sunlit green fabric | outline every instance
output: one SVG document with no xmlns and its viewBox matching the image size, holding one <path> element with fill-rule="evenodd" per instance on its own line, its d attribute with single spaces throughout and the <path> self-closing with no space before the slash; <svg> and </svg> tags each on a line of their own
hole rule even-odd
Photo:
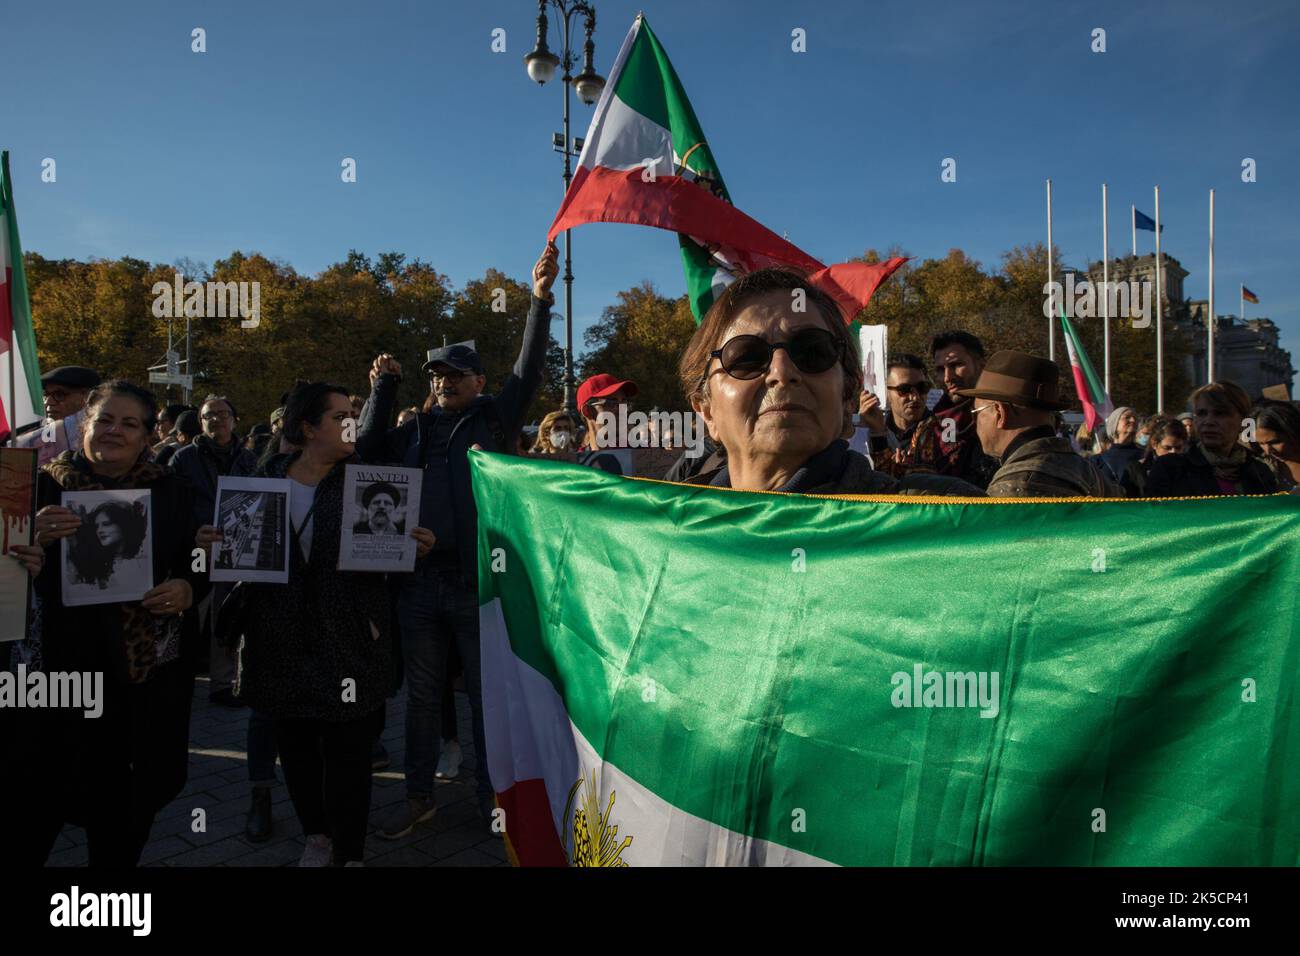
<svg viewBox="0 0 1300 956">
<path fill-rule="evenodd" d="M 515 654 L 551 680 L 579 731 L 610 761 L 676 807 L 736 831 L 848 865 L 1294 865 L 1300 862 L 1300 626 L 1300 501 L 1290 496 L 1153 501 L 958 502 L 952 499 L 841 500 L 701 488 L 616 478 L 593 469 L 477 453 L 471 455 L 479 517 L 480 601 L 500 597 Z M 919 672 L 998 674 L 996 717 L 969 706 L 898 706 L 901 683 Z"/>
</svg>

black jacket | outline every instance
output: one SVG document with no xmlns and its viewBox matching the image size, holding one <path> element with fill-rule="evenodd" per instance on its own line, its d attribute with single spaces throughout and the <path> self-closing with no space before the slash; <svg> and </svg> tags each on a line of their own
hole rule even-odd
<svg viewBox="0 0 1300 956">
<path fill-rule="evenodd" d="M 210 439 L 200 436 L 188 445 L 179 448 L 171 457 L 167 467 L 186 482 L 192 490 L 192 503 L 196 527 L 213 523 L 218 476 L 250 476 L 255 472 L 257 463 L 255 454 L 240 446 L 238 437 L 232 435 L 234 451 L 229 467 L 223 459 L 213 452 Z"/>
<path fill-rule="evenodd" d="M 242 614 L 243 641 L 240 647 L 236 694 L 258 712 L 285 719 L 355 720 L 381 707 L 392 690 L 392 642 L 386 576 L 380 573 L 337 570 L 341 540 L 344 467 L 357 458 L 338 463 L 318 484 L 311 516 L 311 553 L 305 562 L 294 536 L 290 535 L 290 571 L 288 584 L 240 583 L 245 596 L 233 595 L 229 600 L 247 602 Z M 288 466 L 301 452 L 271 458 L 261 473 L 265 478 L 286 478 Z M 355 699 L 344 701 L 344 680 L 352 679 Z"/>
<path fill-rule="evenodd" d="M 716 443 L 706 434 L 703 438 L 703 447 L 699 456 L 691 457 L 684 451 L 665 476 L 666 481 L 682 483 L 689 482 L 692 477 L 705 470 L 713 470 L 721 461 L 715 463 L 706 469 L 705 465 L 716 454 L 721 450 L 723 460 L 725 460 L 725 449 Z"/>
<path fill-rule="evenodd" d="M 1143 492 L 1144 497 L 1191 497 L 1224 495 L 1215 476 L 1213 468 L 1203 455 L 1199 445 L 1195 445 L 1186 453 L 1165 455 L 1157 458 L 1149 473 Z M 1266 464 L 1252 453 L 1241 468 L 1241 494 L 1271 494 L 1279 490 L 1275 477 Z"/>
<path fill-rule="evenodd" d="M 7 781 L 8 785 L 52 802 L 49 806 L 21 808 L 23 814 L 53 815 L 82 824 L 110 802 L 122 816 L 118 824 L 125 830 L 135 824 L 127 815 L 149 817 L 183 790 L 187 776 L 189 715 L 194 677 L 194 656 L 207 650 L 185 642 L 192 629 L 180 629 L 180 659 L 156 664 L 142 684 L 127 681 L 122 603 L 63 607 L 61 545 L 58 541 L 47 547 L 45 564 L 34 583 L 39 600 L 39 630 L 45 671 L 103 673 L 103 715 L 89 720 L 76 710 L 19 711 L 38 717 L 24 729 L 31 736 L 21 743 L 40 761 L 30 764 L 30 772 L 39 775 L 39 782 Z M 173 577 L 189 580 L 197 603 L 206 588 L 205 576 L 191 570 L 194 529 L 189 490 L 176 476 L 162 472 L 156 479 L 141 485 L 119 485 L 107 479 L 101 482 L 105 488 L 149 488 L 154 584 Z M 63 487 L 44 469 L 37 477 L 37 507 L 61 503 Z M 73 460 L 80 467 L 89 468 L 78 452 Z M 112 858 L 115 864 L 130 865 L 133 860 Z"/>
<path fill-rule="evenodd" d="M 56 541 L 47 547 L 45 565 L 35 580 L 35 590 L 40 599 L 42 619 L 41 637 L 44 665 L 47 671 L 104 671 L 107 688 L 124 681 L 125 666 L 121 612 L 117 603 L 63 607 L 61 594 L 63 570 L 62 545 Z M 190 492 L 186 485 L 174 475 L 164 473 L 147 485 L 151 497 L 150 526 L 153 561 L 153 583 L 157 585 L 169 578 L 182 578 L 190 582 L 196 603 L 208 589 L 205 576 L 191 570 L 195 531 Z M 37 474 L 37 508 L 61 504 L 63 489 L 47 470 L 53 462 Z M 81 468 L 90 468 L 80 453 L 70 453 Z M 102 483 L 105 489 L 133 487 L 119 486 L 106 479 Z M 194 648 L 183 648 L 192 661 Z"/>
<path fill-rule="evenodd" d="M 846 440 L 836 438 L 822 451 L 810 457 L 783 487 L 775 490 L 785 493 L 821 494 L 895 495 L 985 497 L 983 490 L 960 479 L 931 474 L 913 474 L 897 479 L 873 468 L 868 458 L 849 448 Z M 699 472 L 684 483 L 690 484 L 731 487 L 729 467 L 724 457 L 719 466 Z"/>
<path fill-rule="evenodd" d="M 1104 452 L 1092 459 L 1093 463 L 1101 470 L 1104 476 L 1117 484 L 1124 484 L 1125 474 L 1130 465 L 1141 460 L 1144 454 L 1144 449 L 1135 443 L 1130 443 L 1125 445 L 1115 444 L 1110 447 Z"/>
<path fill-rule="evenodd" d="M 430 413 L 420 413 L 402 426 L 388 429 L 396 407 L 398 376 L 380 375 L 362 413 L 356 449 L 362 461 L 426 469 L 420 504 L 420 526 L 436 530 L 439 526 L 452 528 L 454 543 L 454 553 L 458 555 L 462 576 L 468 584 L 477 580 L 477 513 L 471 486 L 468 452 L 475 443 L 485 450 L 512 453 L 527 410 L 540 388 L 550 331 L 550 304 L 534 297 L 529 311 L 521 349 L 513 370 L 496 395 L 479 395 L 454 425 L 446 448 L 446 483 L 429 480 L 432 432 L 443 413 L 437 406 Z"/>
</svg>

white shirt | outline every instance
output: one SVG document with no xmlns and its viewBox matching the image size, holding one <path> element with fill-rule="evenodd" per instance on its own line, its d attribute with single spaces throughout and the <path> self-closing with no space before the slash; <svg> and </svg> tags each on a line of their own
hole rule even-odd
<svg viewBox="0 0 1300 956">
<path fill-rule="evenodd" d="M 296 533 L 302 549 L 303 557 L 309 559 L 314 523 L 314 514 L 309 520 L 308 513 L 312 508 L 317 486 L 307 485 L 290 478 L 291 483 L 289 501 L 291 524 L 291 537 Z M 302 527 L 305 520 L 307 527 Z"/>
</svg>

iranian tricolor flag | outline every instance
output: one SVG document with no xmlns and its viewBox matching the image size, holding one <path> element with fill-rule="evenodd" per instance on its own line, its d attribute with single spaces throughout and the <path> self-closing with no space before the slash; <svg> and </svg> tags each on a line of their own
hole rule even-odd
<svg viewBox="0 0 1300 956">
<path fill-rule="evenodd" d="M 1170 500 L 852 498 L 745 492 L 621 478 L 580 466 L 471 452 L 477 506 L 483 699 L 488 766 L 514 858 L 521 864 L 632 866 L 726 864 L 1177 866 L 1295 865 L 1300 858 L 1300 712 L 1294 663 L 1300 658 L 1300 616 L 1290 612 L 1300 574 L 1300 510 L 1284 495 Z M 871 592 L 861 581 L 931 581 L 937 561 L 945 568 L 943 587 L 902 595 Z M 1107 551 L 1105 575 L 1089 570 L 1099 544 Z"/>
<path fill-rule="evenodd" d="M 877 264 L 845 263 L 827 267 L 734 207 L 693 109 L 664 50 L 643 16 L 638 15 L 620 50 L 610 78 L 597 105 L 576 172 L 547 237 L 588 222 L 617 222 L 651 226 L 679 233 L 689 297 L 697 322 L 720 292 L 737 276 L 768 266 L 789 266 L 809 274 L 811 282 L 835 298 L 848 322 L 866 305 L 876 287 L 906 260 L 897 257 Z"/>
<path fill-rule="evenodd" d="M 8 150 L 0 154 L 0 268 L 0 372 L 0 435 L 41 420 L 43 416 L 42 390 L 21 247 L 14 204 Z"/>
<path fill-rule="evenodd" d="M 1086 353 L 1074 327 L 1067 317 L 1062 306 L 1060 317 L 1071 366 L 1076 392 L 1082 404 L 1087 428 L 1090 434 L 1097 435 L 1104 429 L 1105 420 L 1113 410 L 1111 400 Z"/>
</svg>

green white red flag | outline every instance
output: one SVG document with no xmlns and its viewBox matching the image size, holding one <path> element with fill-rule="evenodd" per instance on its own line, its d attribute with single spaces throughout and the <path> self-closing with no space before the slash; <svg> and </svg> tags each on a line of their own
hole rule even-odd
<svg viewBox="0 0 1300 956">
<path fill-rule="evenodd" d="M 582 466 L 470 452 L 478 525 L 480 631 L 486 759 L 511 851 L 519 864 L 604 866 L 833 864 L 863 866 L 1294 866 L 1300 858 L 1300 723 L 1295 666 L 1300 654 L 1300 616 L 1290 612 L 1300 569 L 1300 511 L 1288 495 L 1146 500 L 865 497 L 757 493 L 621 478 Z M 932 578 L 937 563 L 945 568 L 944 586 L 918 601 L 880 600 L 859 586 L 863 580 L 914 581 Z M 1106 547 L 1106 574 L 1094 573 L 1098 543 Z"/>
<path fill-rule="evenodd" d="M 1090 434 L 1097 435 L 1113 410 L 1113 405 L 1101 379 L 1094 369 L 1072 324 L 1066 316 L 1062 306 L 1061 321 L 1077 395 L 1081 402 L 1085 418 L 1085 423 Z"/>
<path fill-rule="evenodd" d="M 679 232 L 689 298 L 697 321 L 726 286 L 738 276 L 768 266 L 791 267 L 808 274 L 810 282 L 834 297 L 849 322 L 865 307 L 875 289 L 906 260 L 897 257 L 877 264 L 843 263 L 828 267 L 732 206 L 713 155 L 695 113 L 664 50 L 643 16 L 638 15 L 620 50 L 610 78 L 597 105 L 576 172 L 549 232 L 549 238 L 578 225 L 594 222 L 616 222 L 650 226 Z"/>
<path fill-rule="evenodd" d="M 14 203 L 8 150 L 0 154 L 0 435 L 43 419 L 42 389 L 28 294 Z"/>
</svg>

